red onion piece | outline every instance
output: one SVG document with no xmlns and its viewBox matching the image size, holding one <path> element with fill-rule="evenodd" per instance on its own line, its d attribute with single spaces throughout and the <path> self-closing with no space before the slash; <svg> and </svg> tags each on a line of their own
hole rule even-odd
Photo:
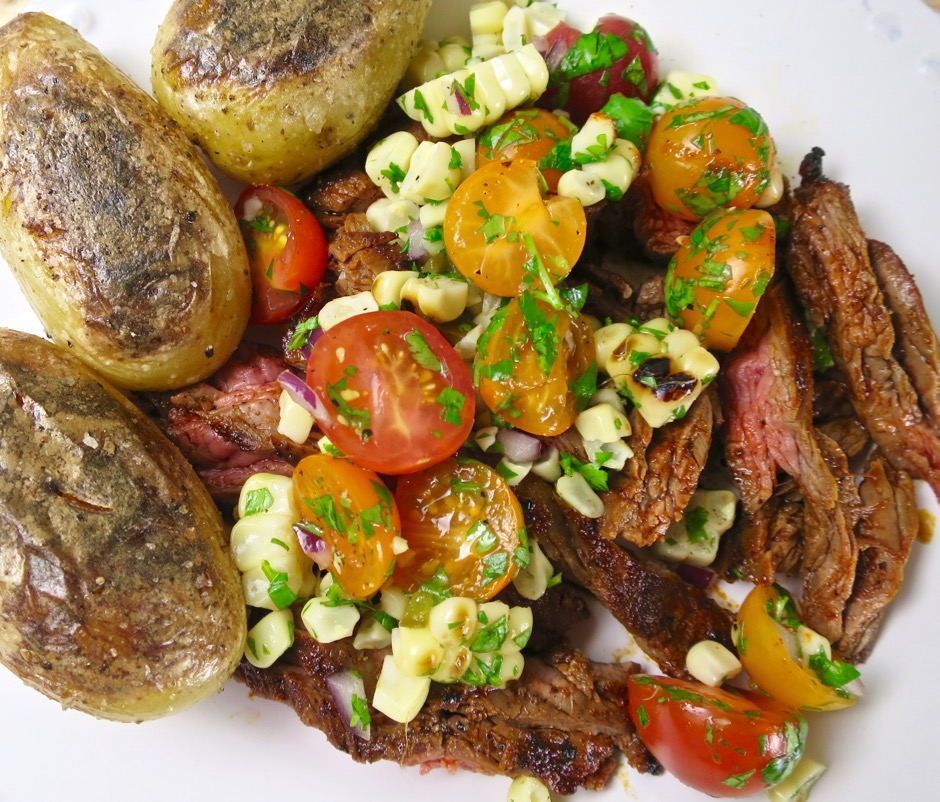
<svg viewBox="0 0 940 802">
<path fill-rule="evenodd" d="M 326 682 L 331 692 L 333 700 L 344 722 L 356 736 L 364 740 L 370 740 L 371 736 L 369 725 L 364 727 L 358 721 L 355 725 L 351 725 L 355 712 L 353 706 L 353 696 L 357 697 L 365 703 L 367 698 L 362 677 L 353 671 L 341 671 L 327 677 Z"/>
<path fill-rule="evenodd" d="M 328 570 L 332 563 L 332 551 L 329 545 L 324 539 L 301 523 L 294 525 L 293 529 L 303 552 L 313 560 L 321 570 Z"/>
<path fill-rule="evenodd" d="M 457 102 L 459 113 L 464 116 L 469 116 L 471 113 L 471 107 L 460 88 L 458 87 L 454 94 Z"/>
<path fill-rule="evenodd" d="M 312 349 L 318 340 L 322 337 L 324 330 L 318 327 L 309 333 L 306 343 L 301 348 L 301 355 L 304 361 L 308 361 L 310 357 Z"/>
<path fill-rule="evenodd" d="M 411 260 L 418 260 L 428 255 L 425 238 L 425 229 L 418 218 L 410 222 L 407 228 L 408 240 L 409 244 L 408 249 L 408 255 Z"/>
<path fill-rule="evenodd" d="M 541 442 L 533 436 L 524 432 L 512 429 L 502 429 L 497 434 L 497 440 L 501 446 L 507 459 L 516 463 L 535 462 L 541 454 Z"/>
<path fill-rule="evenodd" d="M 292 399 L 314 417 L 318 417 L 320 404 L 314 391 L 306 382 L 290 370 L 285 370 L 279 375 L 277 380 L 281 387 L 288 392 Z"/>
<path fill-rule="evenodd" d="M 707 568 L 692 565 L 684 563 L 678 563 L 675 568 L 677 574 L 683 579 L 689 583 L 703 590 L 707 589 L 714 580 L 716 576 L 714 572 Z"/>
</svg>

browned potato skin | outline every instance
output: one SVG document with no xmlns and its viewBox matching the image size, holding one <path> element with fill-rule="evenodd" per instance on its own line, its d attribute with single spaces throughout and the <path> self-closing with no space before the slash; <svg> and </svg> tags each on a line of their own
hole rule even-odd
<svg viewBox="0 0 940 802">
<path fill-rule="evenodd" d="M 418 44 L 432 0 L 176 0 L 159 30 L 153 49 L 152 83 L 156 97 L 223 173 L 246 183 L 287 185 L 306 179 L 353 150 L 372 129 L 390 100 Z"/>
<path fill-rule="evenodd" d="M 48 334 L 119 386 L 131 389 L 170 390 L 196 382 L 218 369 L 237 346 L 247 324 L 252 290 L 247 255 L 234 213 L 202 157 L 164 110 L 70 27 L 44 14 L 25 14 L 0 30 L 0 250 Z"/>
<path fill-rule="evenodd" d="M 245 603 L 239 573 L 227 550 L 228 537 L 220 515 L 192 468 L 149 419 L 115 389 L 62 348 L 32 335 L 0 329 L 0 558 L 0 662 L 29 685 L 66 706 L 109 719 L 138 722 L 176 712 L 217 692 L 235 669 L 243 653 L 246 629 Z"/>
</svg>

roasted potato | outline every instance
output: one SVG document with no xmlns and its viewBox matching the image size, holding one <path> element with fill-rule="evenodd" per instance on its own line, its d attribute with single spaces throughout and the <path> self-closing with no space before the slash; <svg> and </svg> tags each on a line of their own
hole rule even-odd
<svg viewBox="0 0 940 802">
<path fill-rule="evenodd" d="M 233 211 L 201 156 L 162 108 L 67 25 L 44 14 L 25 14 L 0 29 L 0 251 L 48 333 L 119 386 L 132 389 L 172 389 L 198 381 L 219 368 L 236 347 L 247 325 L 251 296 L 247 254 Z"/>
<path fill-rule="evenodd" d="M 221 171 L 242 182 L 260 184 L 291 184 L 307 178 L 354 149 L 375 125 L 392 96 L 418 44 L 432 0 L 188 0 L 176 0 L 159 29 L 152 53 L 152 83 L 156 97 Z"/>
<path fill-rule="evenodd" d="M 124 396 L 64 349 L 32 335 L 0 329 L 0 556 L 0 662 L 29 685 L 67 706 L 109 719 L 138 722 L 176 712 L 218 691 L 240 661 L 245 642 L 246 612 L 240 576 L 227 548 L 228 539 L 220 514 L 189 464 L 148 418 Z"/>
</svg>

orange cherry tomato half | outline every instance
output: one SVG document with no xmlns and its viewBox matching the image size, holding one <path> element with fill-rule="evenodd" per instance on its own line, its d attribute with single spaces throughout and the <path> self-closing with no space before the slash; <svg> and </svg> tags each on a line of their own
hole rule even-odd
<svg viewBox="0 0 940 802">
<path fill-rule="evenodd" d="M 333 560 L 330 571 L 346 595 L 358 599 L 366 599 L 375 594 L 391 573 L 394 562 L 393 539 L 401 533 L 400 517 L 392 494 L 376 474 L 342 459 L 326 454 L 315 454 L 302 459 L 293 471 L 293 486 L 303 522 L 325 540 L 332 550 Z"/>
<path fill-rule="evenodd" d="M 544 301 L 535 299 L 527 292 L 499 309 L 479 342 L 474 369 L 481 398 L 490 410 L 518 429 L 541 436 L 553 436 L 561 433 L 571 426 L 580 410 L 596 389 L 596 350 L 593 331 L 585 319 L 562 309 L 557 311 Z"/>
<path fill-rule="evenodd" d="M 703 220 L 680 247 L 670 262 L 665 283 L 666 308 L 670 316 L 683 327 L 696 333 L 707 348 L 728 351 L 735 347 L 753 315 L 756 306 L 774 273 L 776 233 L 773 218 L 764 210 L 750 209 L 746 210 L 719 210 Z"/>
<path fill-rule="evenodd" d="M 755 694 L 733 693 L 701 684 L 662 676 L 634 675 L 627 680 L 630 716 L 641 739 L 666 770 L 682 782 L 706 794 L 718 797 L 740 797 L 752 795 L 780 782 L 790 774 L 804 754 L 807 726 L 801 714 Z"/>
<path fill-rule="evenodd" d="M 748 208 L 755 204 L 771 181 L 770 171 L 774 158 L 774 145 L 765 122 L 758 113 L 737 99 L 725 97 L 704 97 L 677 104 L 655 122 L 646 148 L 646 165 L 650 187 L 657 203 L 670 212 L 689 220 L 701 220 L 719 207 Z"/>
<path fill-rule="evenodd" d="M 783 611 L 788 600 L 776 586 L 756 585 L 747 596 L 738 611 L 735 638 L 741 663 L 755 685 L 781 703 L 793 707 L 816 710 L 840 710 L 855 703 L 858 697 L 840 688 L 825 684 L 818 673 L 795 659 L 788 642 L 795 642 L 798 622 L 793 611 L 785 617 L 774 611 Z M 844 668 L 846 664 L 836 664 Z"/>
<path fill-rule="evenodd" d="M 585 241 L 586 223 L 584 209 L 578 200 L 560 196 L 543 197 L 543 179 L 535 160 L 518 158 L 505 162 L 493 162 L 477 169 L 459 185 L 448 203 L 444 223 L 444 237 L 447 254 L 460 273 L 485 292 L 506 297 L 514 296 L 527 286 L 544 287 L 546 283 L 554 283 L 566 277 L 582 253 Z"/>
<path fill-rule="evenodd" d="M 235 214 L 239 222 L 249 255 L 254 290 L 251 322 L 259 324 L 279 323 L 286 320 L 299 310 L 312 289 L 322 280 L 327 264 L 327 243 L 322 229 L 314 216 L 300 200 L 287 191 L 271 186 L 259 185 L 246 188 L 236 203 Z"/>
<path fill-rule="evenodd" d="M 545 109 L 533 108 L 521 108 L 509 112 L 494 124 L 485 129 L 478 138 L 476 153 L 478 168 L 490 163 L 522 158 L 538 161 L 549 154 L 556 144 L 566 139 L 577 129 L 563 118 Z M 562 172 L 558 169 L 543 169 L 542 173 L 549 192 L 555 192 Z"/>
<path fill-rule="evenodd" d="M 325 332 L 311 349 L 306 378 L 320 401 L 319 425 L 334 445 L 353 462 L 383 474 L 411 473 L 453 455 L 468 437 L 474 420 L 475 394 L 469 369 L 451 345 L 434 326 L 409 311 L 380 311 L 357 315 L 342 321 Z"/>
<path fill-rule="evenodd" d="M 527 562 L 529 553 L 524 545 L 524 520 L 519 502 L 505 480 L 485 464 L 473 460 L 452 458 L 422 472 L 400 477 L 394 494 L 401 515 L 402 535 L 408 543 L 409 549 L 399 556 L 394 573 L 395 583 L 407 592 L 414 592 L 441 569 L 446 574 L 451 594 L 479 599 L 490 599 L 504 588 L 518 571 L 520 560 Z"/>
</svg>

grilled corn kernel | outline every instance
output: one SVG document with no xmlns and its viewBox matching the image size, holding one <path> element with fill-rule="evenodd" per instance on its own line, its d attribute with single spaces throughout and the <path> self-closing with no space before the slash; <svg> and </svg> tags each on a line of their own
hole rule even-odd
<svg viewBox="0 0 940 802">
<path fill-rule="evenodd" d="M 508 604 L 500 601 L 488 601 L 478 605 L 478 621 L 483 625 L 488 625 L 505 617 L 508 622 L 508 617 L 511 609 Z"/>
<path fill-rule="evenodd" d="M 597 441 L 601 443 L 606 443 L 615 441 L 631 434 L 630 422 L 624 413 L 609 403 L 599 403 L 585 409 L 575 418 L 575 427 L 585 441 Z"/>
<path fill-rule="evenodd" d="M 605 403 L 610 405 L 623 414 L 626 410 L 621 397 L 613 387 L 605 386 L 598 389 L 591 398 L 591 403 L 594 405 Z"/>
<path fill-rule="evenodd" d="M 243 573 L 260 567 L 266 559 L 276 571 L 290 571 L 303 565 L 298 559 L 297 553 L 302 553 L 292 528 L 298 517 L 290 514 L 272 512 L 240 518 L 233 526 L 230 535 L 231 553 L 236 564 Z"/>
<path fill-rule="evenodd" d="M 625 467 L 627 460 L 633 457 L 634 453 L 630 447 L 624 440 L 620 439 L 606 443 L 602 443 L 598 450 L 598 452 L 608 455 L 603 464 L 604 468 L 611 471 L 617 471 L 621 470 Z M 595 461 L 598 460 L 595 453 Z"/>
<path fill-rule="evenodd" d="M 528 776 L 517 776 L 511 783 L 507 797 L 507 802 L 552 802 L 552 797 L 549 788 L 537 778 Z"/>
<path fill-rule="evenodd" d="M 409 169 L 400 184 L 399 194 L 402 198 L 421 204 L 431 201 L 443 201 L 450 197 L 462 177 L 459 168 L 452 167 L 452 150 L 450 145 L 444 142 L 423 141 L 418 145 L 411 158 Z"/>
<path fill-rule="evenodd" d="M 695 643 L 686 654 L 686 670 L 697 680 L 711 687 L 719 687 L 726 681 L 738 675 L 742 669 L 742 665 L 736 656 L 722 644 L 715 641 L 706 640 Z"/>
<path fill-rule="evenodd" d="M 585 478 L 579 472 L 574 474 L 561 476 L 556 483 L 556 491 L 560 498 L 581 514 L 589 518 L 598 518 L 604 513 L 604 505 L 602 500 L 590 486 Z"/>
<path fill-rule="evenodd" d="M 393 656 L 388 655 L 384 659 L 372 701 L 372 706 L 393 720 L 402 723 L 408 723 L 419 713 L 427 698 L 431 680 L 427 677 L 419 677 L 401 672 L 397 665 Z"/>
<path fill-rule="evenodd" d="M 398 669 L 404 674 L 416 676 L 430 676 L 440 664 L 443 658 L 443 646 L 434 636 L 428 627 L 410 627 L 398 626 L 392 632 L 392 652 Z"/>
<path fill-rule="evenodd" d="M 518 58 L 495 58 L 490 62 L 495 76 L 506 98 L 506 109 L 512 109 L 527 101 L 531 91 L 530 81 Z"/>
<path fill-rule="evenodd" d="M 505 686 L 508 682 L 516 680 L 521 677 L 525 661 L 524 657 L 520 651 L 504 651 L 499 654 L 500 663 L 499 678 L 499 687 Z"/>
<path fill-rule="evenodd" d="M 808 757 L 804 756 L 789 776 L 781 782 L 767 790 L 766 794 L 770 802 L 804 802 L 808 799 L 812 788 L 826 770 L 826 766 Z"/>
<path fill-rule="evenodd" d="M 532 473 L 549 482 L 555 482 L 563 473 L 560 462 L 560 455 L 559 451 L 556 447 L 552 446 L 543 450 L 541 457 L 532 466 Z"/>
<path fill-rule="evenodd" d="M 284 563 L 277 565 L 270 563 L 263 563 L 242 573 L 242 583 L 245 599 L 247 605 L 261 609 L 275 610 L 283 606 L 276 603 L 271 595 L 272 581 L 264 570 L 287 574 L 287 587 L 298 599 L 304 587 L 306 578 L 304 569 L 295 561 L 290 561 L 291 569 L 288 571 Z"/>
<path fill-rule="evenodd" d="M 304 606 L 301 613 L 301 618 L 306 629 L 314 639 L 321 643 L 331 643 L 351 636 L 360 618 L 359 610 L 353 605 L 334 605 L 328 598 L 320 596 L 310 599 Z"/>
<path fill-rule="evenodd" d="M 517 486 L 531 472 L 534 462 L 516 462 L 511 460 L 506 457 L 502 457 L 499 462 L 496 468 L 497 472 L 502 476 L 510 487 Z"/>
<path fill-rule="evenodd" d="M 697 490 L 692 495 L 682 520 L 675 523 L 670 527 L 664 539 L 653 545 L 654 553 L 665 561 L 683 562 L 702 567 L 709 565 L 716 559 L 720 537 L 733 525 L 736 508 L 736 497 L 732 492 L 724 490 Z"/>
<path fill-rule="evenodd" d="M 386 231 L 399 233 L 400 237 L 405 233 L 409 224 L 419 216 L 420 208 L 414 201 L 399 197 L 393 198 L 381 198 L 373 202 L 366 210 L 366 219 L 373 231 Z"/>
<path fill-rule="evenodd" d="M 391 634 L 388 629 L 373 616 L 368 616 L 358 628 L 355 633 L 353 644 L 354 648 L 358 650 L 380 649 L 387 648 L 391 643 Z"/>
<path fill-rule="evenodd" d="M 500 0 L 489 0 L 485 2 L 479 2 L 470 6 L 469 15 L 471 34 L 475 36 L 481 34 L 500 34 L 503 29 L 503 21 L 509 10 L 506 4 Z"/>
<path fill-rule="evenodd" d="M 504 653 L 507 650 L 511 651 L 523 649 L 528 642 L 533 629 L 533 613 L 531 607 L 521 606 L 515 606 L 510 609 L 508 621 L 509 634 L 503 648 Z"/>
<path fill-rule="evenodd" d="M 517 1 L 517 5 L 524 6 L 530 38 L 547 35 L 559 22 L 563 22 L 566 18 L 566 12 L 558 8 L 554 2 L 524 0 L 524 2 Z"/>
<path fill-rule="evenodd" d="M 496 73 L 492 60 L 478 64 L 474 66 L 475 84 L 475 97 L 484 109 L 484 125 L 491 125 L 502 117 L 507 105 L 507 97 L 501 86 L 500 80 Z M 500 44 L 497 50 L 502 53 L 503 49 Z"/>
<path fill-rule="evenodd" d="M 294 626 L 292 612 L 287 609 L 274 611 L 266 615 L 248 631 L 246 641 L 245 656 L 249 663 L 258 668 L 269 668 L 294 642 Z"/>
<path fill-rule="evenodd" d="M 578 132 L 573 135 L 571 143 L 571 157 L 579 163 L 584 164 L 603 161 L 613 146 L 617 137 L 616 128 L 612 119 L 607 115 L 600 112 L 595 112 L 590 115 Z"/>
<path fill-rule="evenodd" d="M 377 274 L 373 280 L 372 293 L 379 308 L 386 308 L 393 305 L 397 307 L 401 307 L 401 294 L 403 286 L 416 275 L 412 270 L 387 270 Z"/>
<path fill-rule="evenodd" d="M 762 208 L 766 209 L 779 203 L 783 196 L 785 187 L 784 177 L 782 172 L 777 164 L 773 163 L 770 168 L 770 182 L 754 205 L 758 208 Z"/>
<path fill-rule="evenodd" d="M 418 219 L 424 229 L 430 229 L 442 226 L 444 221 L 448 204 L 448 200 L 434 203 L 428 203 L 420 207 L 419 215 Z"/>
<path fill-rule="evenodd" d="M 351 295 L 338 297 L 326 303 L 317 316 L 322 329 L 328 330 L 342 321 L 367 312 L 378 311 L 378 305 L 373 294 L 367 290 Z"/>
<path fill-rule="evenodd" d="M 473 137 L 460 140 L 452 145 L 452 149 L 456 152 L 455 160 L 460 160 L 461 182 L 476 170 L 476 141 Z M 443 225 L 443 210 L 441 213 L 442 217 L 439 225 Z"/>
<path fill-rule="evenodd" d="M 447 683 L 453 683 L 459 681 L 473 662 L 473 654 L 466 646 L 458 644 L 445 646 L 443 658 L 431 678 L 436 682 Z"/>
<path fill-rule="evenodd" d="M 365 169 L 371 180 L 390 198 L 398 194 L 400 185 L 410 168 L 413 156 L 418 148 L 418 140 L 410 132 L 398 131 L 381 140 L 371 149 L 366 158 Z"/>
<path fill-rule="evenodd" d="M 475 441 L 478 447 L 485 452 L 489 452 L 493 449 L 497 442 L 498 427 L 494 426 L 488 426 L 477 430 L 475 434 Z"/>
<path fill-rule="evenodd" d="M 423 316 L 437 323 L 449 322 L 459 317 L 466 308 L 468 296 L 468 282 L 445 276 L 421 276 L 413 277 L 402 286 L 401 299 L 412 303 Z"/>
<path fill-rule="evenodd" d="M 293 489 L 293 483 L 290 477 L 260 471 L 250 476 L 243 485 L 240 492 L 237 513 L 237 518 L 244 518 L 251 514 L 266 513 L 290 515 L 296 522 L 300 515 Z"/>
<path fill-rule="evenodd" d="M 629 187 L 635 177 L 636 173 L 629 162 L 621 156 L 615 153 L 611 153 L 602 161 L 585 164 L 581 169 L 583 173 L 593 179 L 600 181 L 605 190 L 605 197 L 615 201 L 620 199 Z"/>
<path fill-rule="evenodd" d="M 693 98 L 718 95 L 718 88 L 717 81 L 709 75 L 691 73 L 679 70 L 670 70 L 654 96 L 651 104 L 655 109 L 663 111 L 683 101 Z"/>
<path fill-rule="evenodd" d="M 606 197 L 606 189 L 602 181 L 597 177 L 580 169 L 572 169 L 563 173 L 558 182 L 557 192 L 560 195 L 578 200 L 583 206 L 587 207 L 598 203 Z"/>
<path fill-rule="evenodd" d="M 604 326 L 595 331 L 595 344 L 597 361 L 599 366 L 604 368 L 610 359 L 613 352 L 623 344 L 634 331 L 633 327 L 626 323 L 620 322 Z"/>
<path fill-rule="evenodd" d="M 301 444 L 305 443 L 309 436 L 314 422 L 313 416 L 308 412 L 306 408 L 299 404 L 287 390 L 283 390 L 279 397 L 279 416 L 277 428 L 278 433 L 296 443 Z"/>
<path fill-rule="evenodd" d="M 432 635 L 444 646 L 459 644 L 470 639 L 477 628 L 477 620 L 478 608 L 476 603 L 473 599 L 465 597 L 450 597 L 440 602 L 432 608 L 429 617 L 428 626 Z"/>
</svg>

